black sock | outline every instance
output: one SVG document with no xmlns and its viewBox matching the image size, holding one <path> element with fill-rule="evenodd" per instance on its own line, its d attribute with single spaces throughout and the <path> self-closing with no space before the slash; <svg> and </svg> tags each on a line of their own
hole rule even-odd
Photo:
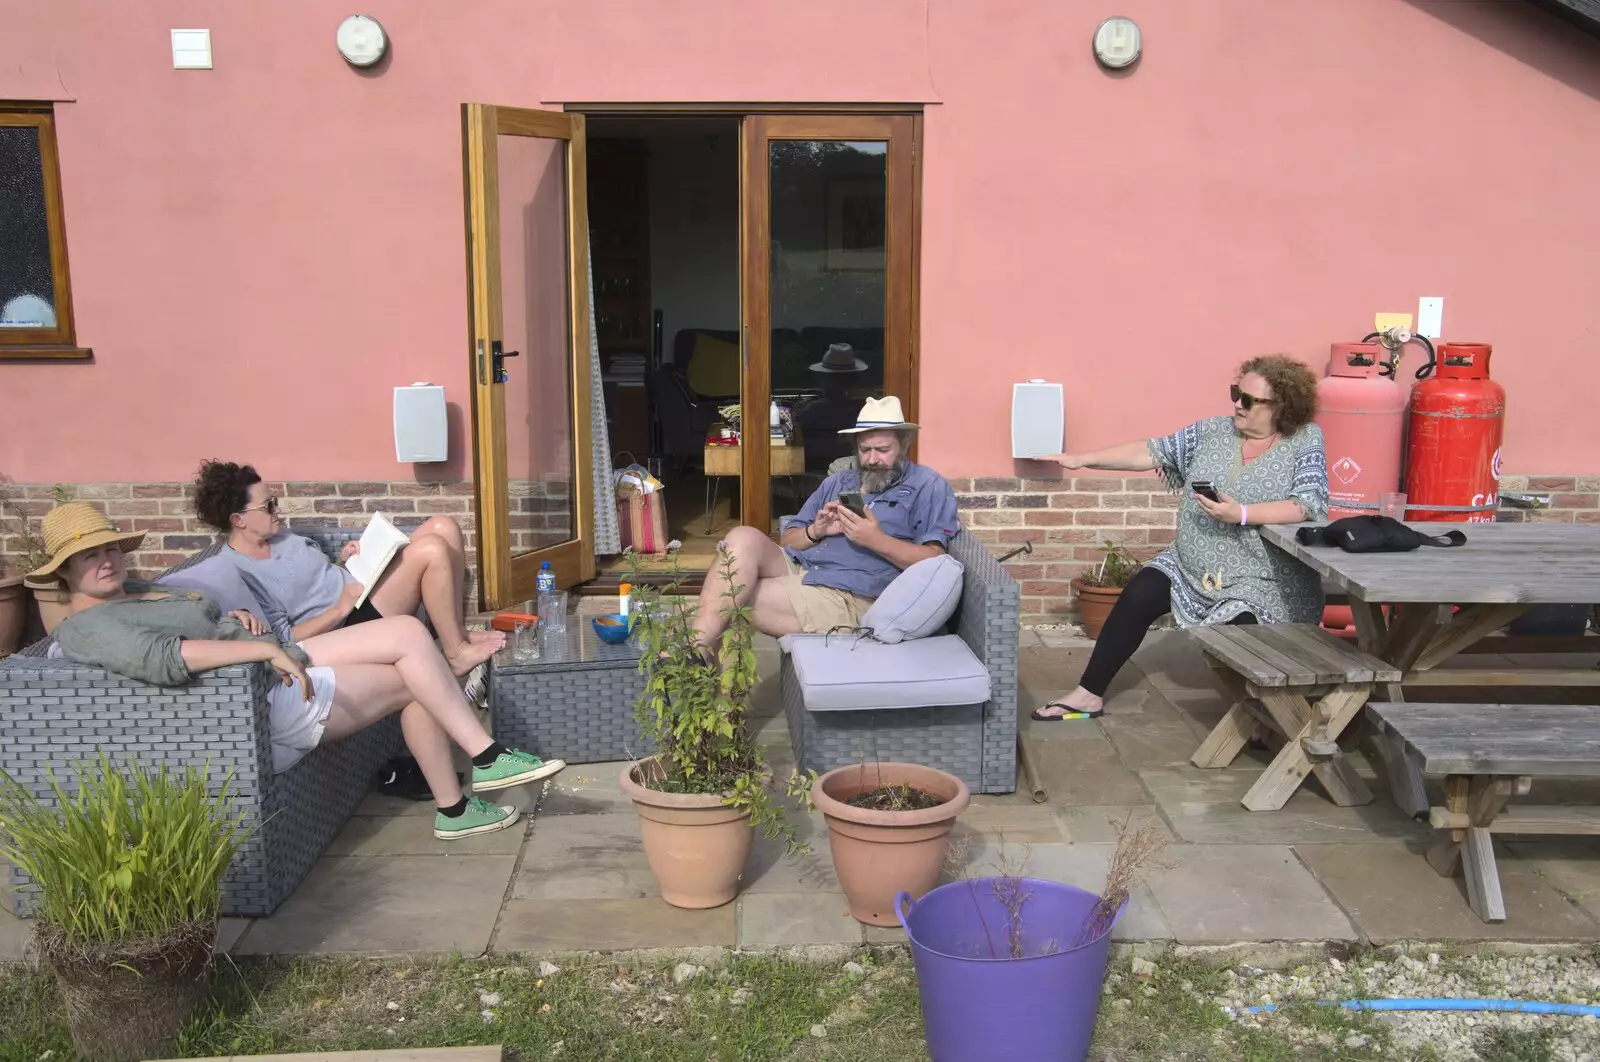
<svg viewBox="0 0 1600 1062">
<path fill-rule="evenodd" d="M 438 807 L 439 813 L 449 818 L 458 818 L 463 814 L 467 807 L 467 799 L 464 795 L 455 803 L 447 807 Z"/>
<path fill-rule="evenodd" d="M 487 767 L 493 764 L 499 756 L 509 750 L 499 742 L 493 742 L 486 749 L 472 758 L 473 766 L 478 767 Z"/>
</svg>

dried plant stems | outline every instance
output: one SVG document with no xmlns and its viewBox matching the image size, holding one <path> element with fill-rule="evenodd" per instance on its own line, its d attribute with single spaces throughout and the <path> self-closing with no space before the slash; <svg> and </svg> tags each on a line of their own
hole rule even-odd
<svg viewBox="0 0 1600 1062">
<path fill-rule="evenodd" d="M 1072 946 L 1078 947 L 1097 939 L 1111 930 L 1119 911 L 1128 899 L 1131 888 L 1147 867 L 1154 867 L 1154 857 L 1167 845 L 1167 838 L 1155 823 L 1147 823 L 1135 830 L 1130 830 L 1132 815 L 1131 811 L 1118 830 L 1118 838 L 1100 897 L 1081 925 Z"/>
</svg>

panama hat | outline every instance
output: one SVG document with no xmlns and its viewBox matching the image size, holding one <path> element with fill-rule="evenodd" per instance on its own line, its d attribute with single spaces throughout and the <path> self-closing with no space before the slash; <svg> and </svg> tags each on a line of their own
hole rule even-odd
<svg viewBox="0 0 1600 1062">
<path fill-rule="evenodd" d="M 137 549 L 145 537 L 145 532 L 122 532 L 101 513 L 88 504 L 75 502 L 55 506 L 42 519 L 42 531 L 45 549 L 51 555 L 46 562 L 30 574 L 37 577 L 51 575 L 72 555 L 115 542 L 126 552 Z"/>
<path fill-rule="evenodd" d="M 868 365 L 855 355 L 852 346 L 846 343 L 836 343 L 829 346 L 821 361 L 809 365 L 809 371 L 824 373 L 854 373 L 868 370 Z"/>
<path fill-rule="evenodd" d="M 897 430 L 916 430 L 918 425 L 905 421 L 900 401 L 897 397 L 889 396 L 879 399 L 869 399 L 860 411 L 855 427 L 840 429 L 839 434 L 857 434 L 876 431 Z"/>
</svg>

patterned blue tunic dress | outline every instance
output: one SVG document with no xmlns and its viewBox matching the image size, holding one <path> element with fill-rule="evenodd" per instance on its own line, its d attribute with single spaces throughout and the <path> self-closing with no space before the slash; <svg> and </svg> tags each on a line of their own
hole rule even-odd
<svg viewBox="0 0 1600 1062">
<path fill-rule="evenodd" d="M 1188 488 L 1195 481 L 1210 480 L 1219 491 L 1248 506 L 1288 499 L 1298 503 L 1309 521 L 1326 519 L 1329 496 L 1323 435 L 1317 425 L 1308 425 L 1274 443 L 1263 455 L 1245 464 L 1242 455 L 1242 439 L 1229 416 L 1204 419 L 1174 434 L 1149 440 L 1149 451 L 1168 487 L 1181 495 L 1175 544 L 1150 562 L 1172 582 L 1172 614 L 1181 627 L 1224 623 L 1247 611 L 1263 623 L 1315 623 L 1320 617 L 1323 601 L 1320 579 L 1311 569 L 1263 541 L 1258 527 L 1223 524 L 1206 514 Z"/>
</svg>

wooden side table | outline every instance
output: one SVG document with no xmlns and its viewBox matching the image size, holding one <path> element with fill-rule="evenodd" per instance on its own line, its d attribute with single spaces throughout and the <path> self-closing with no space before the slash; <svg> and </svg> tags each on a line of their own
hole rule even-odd
<svg viewBox="0 0 1600 1062">
<path fill-rule="evenodd" d="M 703 456 L 706 481 L 705 533 L 709 535 L 714 525 L 714 513 L 720 485 L 720 478 L 726 477 L 739 478 L 742 473 L 742 446 L 714 445 L 706 444 Z M 773 442 L 770 448 L 770 476 L 804 476 L 805 468 L 805 453 L 803 445 L 790 445 Z"/>
</svg>

